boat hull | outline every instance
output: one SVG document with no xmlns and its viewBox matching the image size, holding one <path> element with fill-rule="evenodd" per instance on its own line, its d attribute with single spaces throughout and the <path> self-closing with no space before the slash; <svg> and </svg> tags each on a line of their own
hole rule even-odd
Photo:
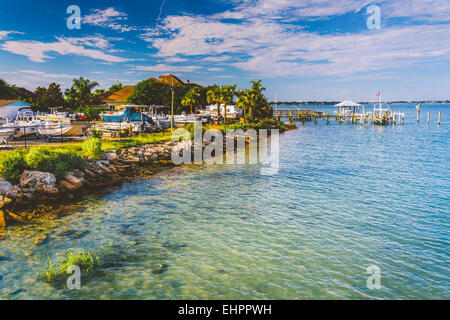
<svg viewBox="0 0 450 320">
<path fill-rule="evenodd" d="M 43 136 L 52 136 L 56 137 L 61 136 L 78 136 L 82 135 L 83 131 L 83 127 L 82 126 L 74 125 L 66 125 L 68 126 L 48 127 L 43 127 L 38 129 L 39 134 Z"/>
</svg>

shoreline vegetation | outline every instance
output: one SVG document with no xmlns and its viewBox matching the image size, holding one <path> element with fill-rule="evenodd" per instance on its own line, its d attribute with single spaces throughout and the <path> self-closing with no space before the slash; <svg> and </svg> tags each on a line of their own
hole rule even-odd
<svg viewBox="0 0 450 320">
<path fill-rule="evenodd" d="M 156 172 L 175 166 L 171 160 L 171 153 L 175 143 L 171 141 L 172 133 L 170 130 L 165 132 L 145 134 L 120 140 L 102 140 L 98 137 L 93 137 L 83 142 L 71 143 L 54 146 L 39 146 L 26 149 L 15 149 L 0 154 L 0 191 L 0 228 L 11 224 L 31 222 L 57 210 L 59 206 L 76 202 L 95 192 L 103 191 L 115 187 L 139 177 L 150 177 Z M 253 123 L 239 123 L 224 125 L 213 124 L 203 128 L 208 129 L 218 129 L 223 133 L 231 129 L 277 129 L 282 132 L 290 128 L 278 121 L 271 119 L 267 119 L 262 121 Z M 185 127 L 193 136 L 193 126 Z M 203 150 L 207 142 L 204 141 L 202 146 Z"/>
<path fill-rule="evenodd" d="M 0 229 L 12 223 L 24 223 L 42 217 L 61 203 L 73 202 L 87 195 L 116 186 L 140 176 L 150 176 L 156 171 L 174 165 L 171 161 L 171 155 L 174 145 L 171 130 L 157 133 L 147 133 L 116 140 L 102 139 L 102 132 L 92 130 L 90 138 L 81 142 L 72 142 L 61 145 L 40 145 L 25 149 L 17 149 L 0 152 Z M 202 87 L 192 83 L 184 83 L 173 75 L 143 80 L 134 87 L 127 99 L 127 103 L 142 105 L 168 105 L 171 98 L 175 113 L 194 111 L 198 108 L 213 104 L 217 109 L 217 124 L 203 126 L 205 130 L 210 128 L 222 131 L 241 129 L 245 131 L 249 129 L 277 129 L 281 132 L 296 127 L 292 124 L 284 124 L 273 118 L 273 110 L 268 99 L 263 95 L 264 88 L 261 81 L 251 81 L 251 88 L 237 90 L 235 85 L 213 85 Z M 34 95 L 33 110 L 44 111 L 55 105 L 63 105 L 71 110 L 84 110 L 89 121 L 100 120 L 100 109 L 96 108 L 106 90 L 91 92 L 99 83 L 88 79 L 80 78 L 74 80 L 71 88 L 66 90 L 64 98 L 59 85 L 52 83 L 48 89 L 39 87 Z M 236 96 L 236 108 L 241 110 L 243 115 L 239 122 L 227 118 L 226 107 L 222 117 L 220 106 L 232 104 Z M 0 81 L 0 98 L 17 93 L 14 87 Z M 122 89 L 122 84 L 118 83 L 106 91 L 111 92 Z M 193 136 L 193 124 L 185 126 Z M 207 145 L 209 141 L 202 141 L 202 149 Z"/>
</svg>

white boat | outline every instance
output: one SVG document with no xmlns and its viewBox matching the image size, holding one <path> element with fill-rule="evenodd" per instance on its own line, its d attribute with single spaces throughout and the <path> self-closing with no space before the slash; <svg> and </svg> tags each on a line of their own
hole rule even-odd
<svg viewBox="0 0 450 320">
<path fill-rule="evenodd" d="M 228 119 L 238 118 L 242 115 L 241 111 L 237 109 L 234 105 L 227 105 L 226 108 L 226 114 Z M 202 115 L 205 115 L 217 118 L 217 105 L 208 105 L 205 110 L 201 110 L 198 112 Z M 225 113 L 225 105 L 221 103 L 220 108 L 220 115 L 223 117 Z"/>
<path fill-rule="evenodd" d="M 72 136 L 79 136 L 83 134 L 83 127 L 79 125 L 74 125 L 66 123 L 47 123 L 41 127 L 37 128 L 40 135 L 49 137 Z"/>
<path fill-rule="evenodd" d="M 3 140 L 11 137 L 14 136 L 15 130 L 14 128 L 10 128 L 0 127 L 0 139 L 2 139 Z"/>
<path fill-rule="evenodd" d="M 69 114 L 68 113 L 60 112 L 56 111 L 61 108 L 51 108 L 51 113 L 37 113 L 35 117 L 35 119 L 39 120 L 56 122 L 61 123 L 69 123 L 71 122 L 71 118 Z"/>
<path fill-rule="evenodd" d="M 201 116 L 193 115 L 189 115 L 183 114 L 181 115 L 174 115 L 174 122 L 178 125 L 185 125 L 189 123 L 195 123 L 203 121 Z"/>
<path fill-rule="evenodd" d="M 158 128 L 163 129 L 172 127 L 171 126 L 170 118 L 169 116 L 159 115 L 155 115 L 157 116 L 153 116 L 152 118 Z"/>
</svg>

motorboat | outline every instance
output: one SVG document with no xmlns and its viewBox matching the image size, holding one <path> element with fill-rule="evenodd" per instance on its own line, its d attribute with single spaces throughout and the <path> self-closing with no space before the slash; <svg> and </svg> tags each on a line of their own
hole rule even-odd
<svg viewBox="0 0 450 320">
<path fill-rule="evenodd" d="M 45 122 L 42 126 L 38 128 L 38 133 L 42 136 L 50 137 L 73 136 L 79 136 L 83 134 L 83 126 L 69 123 L 63 123 Z"/>
<path fill-rule="evenodd" d="M 226 105 L 226 110 L 224 104 L 220 104 L 220 115 L 223 117 L 225 114 L 225 109 L 226 111 L 226 115 L 228 119 L 239 119 L 242 114 L 243 113 L 239 110 L 233 105 Z M 199 110 L 199 113 L 202 115 L 210 116 L 214 118 L 217 118 L 217 105 L 208 105 L 205 110 Z"/>
</svg>

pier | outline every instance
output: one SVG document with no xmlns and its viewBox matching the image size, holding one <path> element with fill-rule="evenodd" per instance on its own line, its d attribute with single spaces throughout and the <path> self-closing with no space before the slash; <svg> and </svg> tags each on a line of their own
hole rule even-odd
<svg viewBox="0 0 450 320">
<path fill-rule="evenodd" d="M 281 109 L 274 111 L 274 116 L 278 121 L 282 118 L 287 118 L 291 121 L 298 121 L 303 122 L 312 121 L 316 122 L 320 119 L 327 122 L 333 121 L 341 123 L 344 122 L 352 122 L 352 123 L 384 125 L 391 124 L 404 124 L 404 113 L 392 111 L 381 113 L 372 112 L 354 113 L 349 114 L 347 113 L 340 113 L 337 111 L 333 114 L 329 114 L 325 111 L 317 111 L 313 109 L 304 110 Z"/>
</svg>

